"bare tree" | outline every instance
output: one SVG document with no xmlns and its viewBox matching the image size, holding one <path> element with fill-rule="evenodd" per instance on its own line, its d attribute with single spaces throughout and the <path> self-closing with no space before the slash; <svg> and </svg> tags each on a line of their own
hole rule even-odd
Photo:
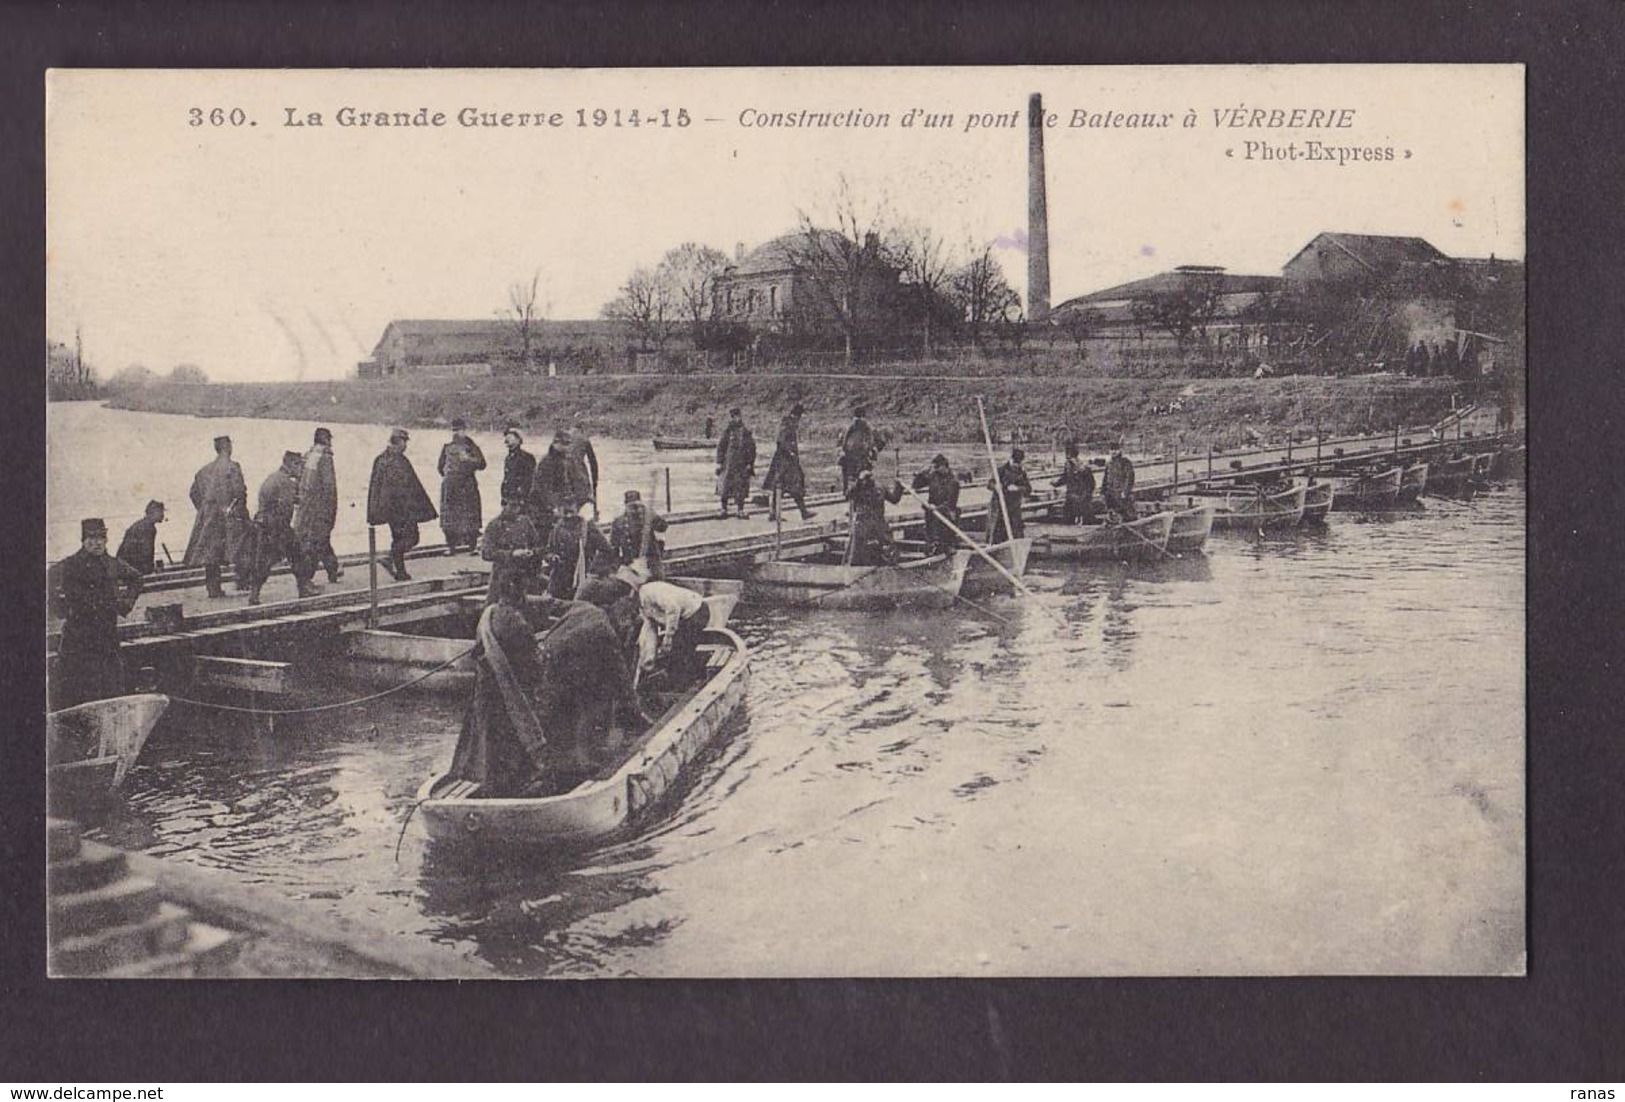
<svg viewBox="0 0 1625 1102">
<path fill-rule="evenodd" d="M 994 258 L 992 243 L 973 245 L 967 248 L 968 261 L 954 272 L 950 284 L 955 302 L 959 306 L 974 345 L 980 348 L 984 333 L 991 327 L 1007 320 L 1021 309 L 1019 297 L 1009 284 L 998 261 Z"/>
<path fill-rule="evenodd" d="M 1060 327 L 1073 341 L 1080 359 L 1084 359 L 1086 355 L 1085 343 L 1099 331 L 1103 323 L 1103 318 L 1099 311 L 1090 307 L 1069 308 L 1060 319 Z"/>
<path fill-rule="evenodd" d="M 546 310 L 538 303 L 540 275 L 536 271 L 529 282 L 517 281 L 510 285 L 508 292 L 509 306 L 499 314 L 512 325 L 520 348 L 521 362 L 521 371 L 528 374 L 533 369 L 533 351 L 540 321 Z"/>
<path fill-rule="evenodd" d="M 668 251 L 655 270 L 656 277 L 665 289 L 671 309 L 679 313 L 690 325 L 696 344 L 700 341 L 705 323 L 711 317 L 713 293 L 717 278 L 727 268 L 728 258 L 719 250 L 692 242 L 687 242 Z"/>
<path fill-rule="evenodd" d="M 943 237 L 923 222 L 905 221 L 893 229 L 889 244 L 891 259 L 901 269 L 904 280 L 913 287 L 921 314 L 923 352 L 928 358 L 932 353 L 931 324 L 938 300 L 949 282 L 955 266 L 953 253 Z"/>
<path fill-rule="evenodd" d="M 667 285 L 649 268 L 639 266 L 622 286 L 617 296 L 603 307 L 601 313 L 606 318 L 626 323 L 645 350 L 651 342 L 661 351 L 668 337 L 668 317 L 671 311 L 671 303 Z"/>
<path fill-rule="evenodd" d="M 790 249 L 790 263 L 824 301 L 842 332 L 845 363 L 851 365 L 855 343 L 863 337 L 880 277 L 892 262 L 882 244 L 889 217 L 889 204 L 884 197 L 871 202 L 859 198 L 845 174 L 838 175 L 836 193 L 829 207 L 834 229 L 821 228 L 807 212 L 799 212 L 800 234 Z"/>
<path fill-rule="evenodd" d="M 1184 351 L 1192 336 L 1199 336 L 1205 343 L 1208 327 L 1219 313 L 1222 278 L 1221 273 L 1201 271 L 1183 274 L 1177 286 L 1170 290 L 1154 292 L 1136 299 L 1131 305 L 1131 311 L 1137 323 L 1164 330 L 1173 336 L 1180 351 Z"/>
</svg>

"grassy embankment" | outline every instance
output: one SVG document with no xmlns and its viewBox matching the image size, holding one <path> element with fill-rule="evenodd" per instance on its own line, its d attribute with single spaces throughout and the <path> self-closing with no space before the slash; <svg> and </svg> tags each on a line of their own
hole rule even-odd
<svg viewBox="0 0 1625 1102">
<path fill-rule="evenodd" d="M 803 439 L 833 438 L 845 426 L 856 401 L 868 402 L 874 419 L 901 441 L 954 443 L 980 440 L 975 397 L 983 396 L 996 434 L 1002 441 L 1015 429 L 1025 439 L 1049 442 L 1060 428 L 1098 449 L 1121 435 L 1137 450 L 1158 450 L 1178 437 L 1184 448 L 1236 446 L 1248 427 L 1269 440 L 1284 440 L 1289 432 L 1308 438 L 1318 425 L 1327 435 L 1425 425 L 1449 413 L 1455 385 L 1449 380 L 1377 376 L 1338 378 L 1307 376 L 1276 379 L 1164 379 L 1017 377 L 974 379 L 815 377 L 800 375 L 567 376 L 553 379 L 449 379 L 153 386 L 112 397 L 114 407 L 209 416 L 246 416 L 338 423 L 398 424 L 413 428 L 445 427 L 453 416 L 464 416 L 477 433 L 496 433 L 511 420 L 525 426 L 532 440 L 560 425 L 576 424 L 593 435 L 637 439 L 658 435 L 699 435 L 707 415 L 720 427 L 730 406 L 740 406 L 766 446 L 781 415 L 795 399 L 806 405 Z"/>
</svg>

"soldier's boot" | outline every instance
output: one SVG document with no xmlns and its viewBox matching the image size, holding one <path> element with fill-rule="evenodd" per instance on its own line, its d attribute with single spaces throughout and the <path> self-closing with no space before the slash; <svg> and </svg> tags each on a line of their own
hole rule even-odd
<svg viewBox="0 0 1625 1102">
<path fill-rule="evenodd" d="M 796 504 L 800 512 L 801 518 L 805 520 L 811 519 L 817 515 L 815 511 L 808 509 L 802 498 L 796 498 Z"/>
<path fill-rule="evenodd" d="M 208 598 L 224 598 L 226 595 L 222 585 L 222 574 L 221 567 L 217 565 L 205 566 L 205 578 Z"/>
<path fill-rule="evenodd" d="M 297 583 L 297 594 L 299 598 L 308 598 L 317 596 L 319 591 L 312 581 L 308 580 L 299 580 Z"/>
<path fill-rule="evenodd" d="M 401 581 L 411 580 L 411 576 L 407 571 L 405 563 L 405 554 L 401 551 L 393 551 L 391 555 L 392 571 L 396 580 Z"/>
<path fill-rule="evenodd" d="M 257 584 L 249 586 L 249 596 L 247 602 L 248 605 L 261 605 L 261 586 Z"/>
</svg>

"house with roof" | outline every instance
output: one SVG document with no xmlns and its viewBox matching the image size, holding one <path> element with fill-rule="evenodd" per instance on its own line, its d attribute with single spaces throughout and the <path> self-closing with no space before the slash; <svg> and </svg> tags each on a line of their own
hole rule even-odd
<svg viewBox="0 0 1625 1102">
<path fill-rule="evenodd" d="M 1069 316 L 1088 309 L 1102 329 L 1133 329 L 1144 324 L 1143 304 L 1168 297 L 1194 294 L 1211 295 L 1214 301 L 1213 320 L 1219 327 L 1233 327 L 1263 296 L 1280 290 L 1283 280 L 1276 276 L 1231 274 L 1224 267 L 1203 265 L 1182 265 L 1173 270 L 1072 298 L 1053 308 L 1052 317 L 1057 324 L 1065 326 Z"/>
<path fill-rule="evenodd" d="M 496 319 L 398 319 L 388 322 L 369 360 L 357 365 L 359 378 L 423 377 L 533 373 L 585 373 L 623 370 L 630 361 L 629 338 L 622 323 L 600 319 L 533 322 L 529 363 L 525 362 L 523 337 L 515 322 Z"/>
<path fill-rule="evenodd" d="M 1451 266 L 1452 260 L 1421 237 L 1321 232 L 1307 243 L 1282 266 L 1282 278 L 1290 287 L 1299 288 L 1309 284 L 1340 284 L 1377 282 L 1391 278 L 1403 270 L 1444 270 Z"/>
</svg>

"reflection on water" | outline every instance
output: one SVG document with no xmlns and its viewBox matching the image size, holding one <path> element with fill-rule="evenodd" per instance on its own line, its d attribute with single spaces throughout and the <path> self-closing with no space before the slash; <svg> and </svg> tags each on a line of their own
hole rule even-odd
<svg viewBox="0 0 1625 1102">
<path fill-rule="evenodd" d="M 464 946 L 512 976 L 1352 973 L 1492 972 L 1518 968 L 1523 941 L 1523 493 L 1509 490 L 1377 519 L 1337 513 L 1322 531 L 1215 534 L 1205 554 L 1157 563 L 1078 569 L 1034 565 L 1028 581 L 1055 618 L 1014 598 L 913 615 L 749 611 L 737 622 L 754 655 L 747 706 L 666 817 L 645 832 L 590 853 L 485 858 L 429 847 L 411 814 L 418 784 L 449 756 L 461 714 L 456 700 L 403 696 L 266 729 L 180 712 L 160 726 L 101 833 L 122 845 L 214 867 L 396 935 Z"/>
</svg>

